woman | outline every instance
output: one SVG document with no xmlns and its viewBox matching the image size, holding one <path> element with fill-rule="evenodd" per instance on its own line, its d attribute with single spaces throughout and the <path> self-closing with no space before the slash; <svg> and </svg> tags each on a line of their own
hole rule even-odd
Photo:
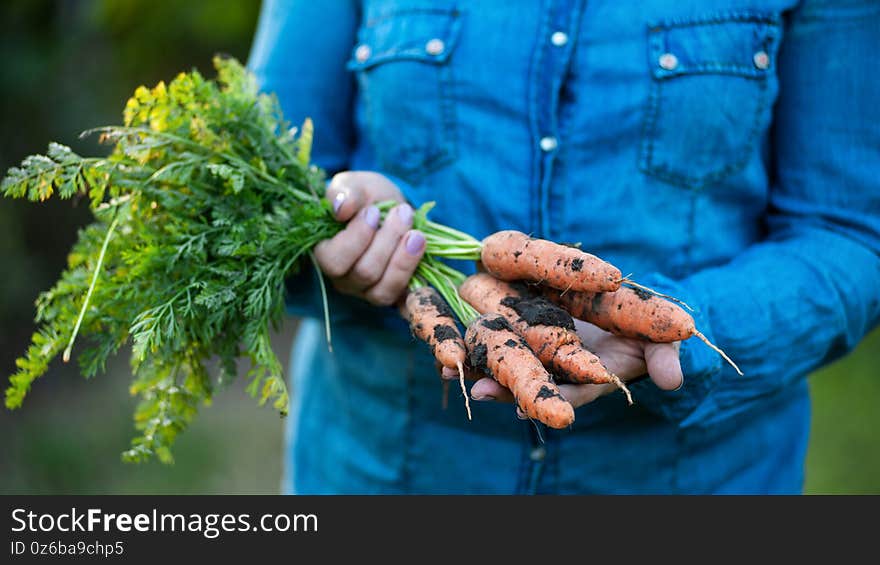
<svg viewBox="0 0 880 565">
<path fill-rule="evenodd" d="M 316 250 L 323 270 L 334 281 L 334 353 L 328 353 L 312 310 L 314 285 L 307 277 L 292 282 L 291 312 L 305 317 L 294 351 L 287 487 L 291 492 L 668 493 L 797 493 L 802 487 L 810 404 L 805 375 L 852 349 L 880 317 L 880 77 L 869 69 L 880 34 L 880 4 L 867 0 L 836 3 L 814 0 L 667 2 L 566 1 L 509 3 L 505 2 L 368 1 L 285 2 L 265 1 L 250 63 L 265 90 L 277 92 L 289 120 L 311 117 L 316 125 L 314 160 L 335 174 L 327 192 L 347 230 Z M 650 286 L 689 302 L 698 328 L 736 360 L 746 376 L 740 377 L 699 341 L 648 347 L 582 327 L 585 340 L 613 370 L 631 382 L 635 406 L 587 385 L 566 392 L 578 409 L 573 428 L 556 432 L 516 418 L 502 387 L 487 379 L 473 385 L 474 420 L 470 423 L 458 401 L 443 410 L 433 363 L 427 348 L 414 342 L 393 308 L 424 249 L 424 238 L 411 228 L 412 208 L 403 202 L 382 226 L 371 202 L 391 198 L 414 205 L 437 200 L 432 218 L 480 237 L 501 229 L 516 229 L 557 241 L 576 241 Z"/>
</svg>

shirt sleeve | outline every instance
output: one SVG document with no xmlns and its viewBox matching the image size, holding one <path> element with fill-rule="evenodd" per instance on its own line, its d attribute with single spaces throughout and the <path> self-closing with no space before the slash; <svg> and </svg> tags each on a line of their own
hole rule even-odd
<svg viewBox="0 0 880 565">
<path fill-rule="evenodd" d="M 305 118 L 312 118 L 315 130 L 311 156 L 312 162 L 324 169 L 329 176 L 349 168 L 350 157 L 355 140 L 352 111 L 355 88 L 353 78 L 346 69 L 346 64 L 356 40 L 359 12 L 355 0 L 264 0 L 247 66 L 255 75 L 262 91 L 277 95 L 286 120 L 293 126 L 299 126 Z M 305 261 L 300 272 L 287 279 L 286 305 L 288 314 L 295 316 L 319 317 L 323 315 L 321 294 L 316 271 Z M 350 317 L 358 306 L 356 301 L 335 292 L 329 287 L 331 320 L 336 321 Z"/>
<path fill-rule="evenodd" d="M 865 0 L 838 2 L 808 0 L 789 16 L 778 64 L 780 95 L 775 110 L 770 158 L 772 183 L 766 215 L 767 238 L 720 267 L 706 269 L 677 282 L 658 275 L 646 278 L 645 284 L 680 297 L 696 308 L 696 326 L 736 361 L 746 376 L 740 377 L 694 337 L 682 343 L 681 357 L 685 376 L 684 386 L 676 392 L 663 392 L 647 380 L 632 385 L 635 398 L 648 409 L 684 425 L 725 419 L 749 408 L 817 368 L 847 353 L 877 324 L 880 313 L 880 103 L 880 75 L 876 71 L 876 49 L 880 31 L 880 3 Z"/>
</svg>

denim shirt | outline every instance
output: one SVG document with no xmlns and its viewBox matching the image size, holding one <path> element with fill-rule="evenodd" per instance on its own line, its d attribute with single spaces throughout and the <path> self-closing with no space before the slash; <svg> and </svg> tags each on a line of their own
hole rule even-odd
<svg viewBox="0 0 880 565">
<path fill-rule="evenodd" d="M 851 350 L 880 318 L 880 108 L 880 4 L 874 0 L 677 0 L 536 0 L 531 2 L 407 0 L 324 0 L 320 2 L 266 0 L 249 63 L 266 91 L 275 91 L 293 124 L 310 115 L 315 124 L 314 160 L 329 171 L 368 169 L 389 175 L 413 204 L 436 200 L 432 218 L 480 238 L 500 229 L 515 229 L 558 241 L 578 242 L 644 284 L 681 298 L 693 307 L 697 327 L 741 366 L 742 378 L 696 338 L 682 342 L 683 388 L 664 393 L 646 379 L 632 385 L 634 407 L 615 393 L 578 409 L 571 429 L 551 430 L 515 418 L 513 406 L 479 402 L 469 423 L 456 386 L 443 410 L 441 389 L 428 348 L 413 340 L 396 314 L 333 294 L 334 353 L 328 353 L 321 329 L 313 274 L 291 280 L 291 313 L 306 317 L 293 351 L 287 486 L 291 492 L 673 493 L 800 492 L 811 410 L 805 375 Z"/>
</svg>

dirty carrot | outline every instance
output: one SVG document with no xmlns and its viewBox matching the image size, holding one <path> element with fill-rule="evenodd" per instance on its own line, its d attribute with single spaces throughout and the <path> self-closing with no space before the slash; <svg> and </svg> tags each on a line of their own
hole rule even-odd
<svg viewBox="0 0 880 565">
<path fill-rule="evenodd" d="M 498 232 L 482 240 L 481 261 L 490 274 L 503 280 L 519 280 L 523 279 L 540 282 L 557 289 L 596 292 L 616 291 L 624 280 L 620 270 L 600 258 L 572 247 L 540 239 L 534 239 L 523 233 L 516 231 L 509 230 Z"/>
<path fill-rule="evenodd" d="M 575 331 L 574 322 L 569 313 L 540 296 L 531 296 L 526 292 L 522 292 L 516 285 L 499 280 L 485 273 L 479 273 L 468 278 L 460 287 L 459 294 L 478 311 L 484 314 L 494 312 L 503 315 L 523 338 L 544 366 L 558 378 L 572 383 L 614 384 L 624 392 L 628 402 L 632 404 L 631 394 L 623 382 L 606 368 L 600 358 L 584 347 Z"/>
<path fill-rule="evenodd" d="M 573 407 L 562 396 L 549 374 L 521 336 L 515 332 L 506 318 L 498 314 L 487 314 L 476 319 L 467 329 L 466 338 L 471 366 L 489 375 L 512 392 L 520 409 L 528 416 L 556 429 L 564 428 L 572 424 L 575 418 Z"/>
<path fill-rule="evenodd" d="M 718 353 L 741 375 L 743 374 L 735 363 L 719 348 L 710 342 L 696 327 L 693 317 L 676 304 L 638 288 L 622 287 L 614 292 L 561 292 L 555 289 L 545 288 L 544 293 L 548 298 L 565 309 L 573 316 L 593 324 L 616 335 L 658 343 L 669 343 L 697 337 Z"/>
<path fill-rule="evenodd" d="M 452 311 L 435 289 L 428 285 L 411 290 L 407 296 L 405 304 L 406 317 L 414 336 L 428 344 L 435 359 L 444 367 L 457 370 L 468 416 L 471 420 L 471 414 L 467 392 L 464 385 L 464 364 L 466 360 L 466 350 L 464 341 L 454 319 Z"/>
</svg>

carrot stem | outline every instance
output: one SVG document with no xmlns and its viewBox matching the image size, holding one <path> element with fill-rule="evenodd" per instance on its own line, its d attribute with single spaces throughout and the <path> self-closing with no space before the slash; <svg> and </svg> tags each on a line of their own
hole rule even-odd
<svg viewBox="0 0 880 565">
<path fill-rule="evenodd" d="M 110 225 L 102 245 L 90 285 L 68 344 L 63 353 L 62 359 L 66 363 L 69 361 L 73 346 L 88 307 L 93 291 L 96 286 L 110 240 L 119 221 L 117 217 Z"/>
</svg>

